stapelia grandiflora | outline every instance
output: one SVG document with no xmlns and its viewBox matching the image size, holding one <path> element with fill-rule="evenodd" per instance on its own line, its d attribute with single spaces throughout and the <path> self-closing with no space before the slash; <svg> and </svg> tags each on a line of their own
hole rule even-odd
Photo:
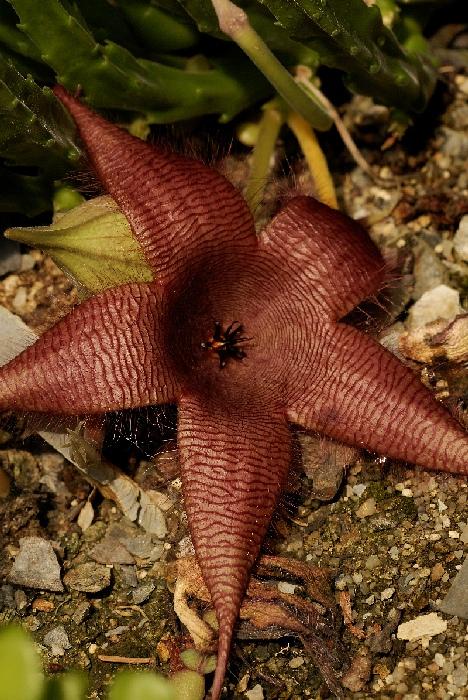
<svg viewBox="0 0 468 700">
<path fill-rule="evenodd" d="M 292 198 L 257 238 L 252 217 L 242 197 L 224 177 L 206 165 L 145 143 L 104 120 L 59 87 L 54 91 L 74 118 L 91 163 L 103 185 L 126 216 L 154 274 L 153 282 L 127 284 L 106 290 L 84 302 L 0 371 L 0 408 L 60 414 L 93 414 L 151 404 L 174 403 L 178 404 L 178 436 L 185 503 L 195 550 L 220 623 L 218 657 L 211 698 L 217 700 L 222 689 L 233 630 L 249 576 L 289 469 L 291 450 L 289 421 L 346 443 L 431 468 L 465 475 L 468 470 L 468 438 L 458 423 L 405 366 L 372 338 L 339 320 L 385 283 L 385 265 L 376 247 L 356 222 L 304 195 Z"/>
</svg>

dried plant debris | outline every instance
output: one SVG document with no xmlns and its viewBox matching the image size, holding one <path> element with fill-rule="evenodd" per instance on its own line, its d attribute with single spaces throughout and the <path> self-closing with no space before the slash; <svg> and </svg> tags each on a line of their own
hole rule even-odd
<svg viewBox="0 0 468 700">
<path fill-rule="evenodd" d="M 237 635 L 239 639 L 278 639 L 285 636 L 293 636 L 299 639 L 321 673 L 327 685 L 336 697 L 343 698 L 343 690 L 339 679 L 344 668 L 350 664 L 339 638 L 341 620 L 336 603 L 329 587 L 329 574 L 326 570 L 283 558 L 263 555 L 257 565 L 255 575 L 251 580 L 240 613 L 240 621 Z M 209 623 L 209 614 L 202 617 L 188 604 L 188 597 L 194 598 L 202 603 L 210 603 L 211 599 L 195 559 L 191 557 L 178 560 L 168 568 L 168 575 L 174 586 L 175 609 L 181 620 L 187 627 L 197 647 L 207 652 L 215 646 L 216 632 Z M 304 594 L 295 593 L 296 588 Z"/>
<path fill-rule="evenodd" d="M 459 363 L 468 361 L 468 314 L 458 314 L 454 319 L 449 322 L 442 320 L 437 320 L 408 332 L 402 333 L 399 339 L 399 348 L 405 356 L 416 361 L 429 364 L 443 360 Z"/>
</svg>

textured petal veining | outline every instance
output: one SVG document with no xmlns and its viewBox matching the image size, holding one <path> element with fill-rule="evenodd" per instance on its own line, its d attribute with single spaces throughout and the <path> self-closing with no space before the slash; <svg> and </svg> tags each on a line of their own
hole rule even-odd
<svg viewBox="0 0 468 700">
<path fill-rule="evenodd" d="M 203 575 L 214 604 L 219 624 L 218 661 L 212 693 L 213 700 L 218 698 L 222 687 L 232 634 L 252 566 L 258 555 L 262 541 L 286 478 L 290 457 L 290 438 L 284 411 L 273 405 L 232 405 L 206 404 L 204 396 L 190 396 L 181 399 L 178 438 L 181 458 L 184 500 L 192 536 Z"/>
<path fill-rule="evenodd" d="M 117 202 L 129 223 L 159 281 L 172 282 L 185 263 L 215 248 L 235 247 L 247 252 L 256 247 L 255 232 L 252 216 L 240 193 L 220 173 L 197 160 L 183 157 L 138 139 L 119 127 L 108 122 L 74 98 L 61 87 L 57 87 L 54 92 L 69 110 L 76 122 L 90 161 L 106 190 Z"/>
<path fill-rule="evenodd" d="M 298 196 L 289 201 L 266 228 L 261 237 L 261 247 L 280 262 L 281 266 L 289 269 L 293 285 L 298 286 L 304 303 L 312 296 L 314 307 L 318 309 L 321 315 L 331 315 L 336 318 L 343 317 L 363 300 L 377 293 L 384 284 L 386 277 L 386 267 L 380 252 L 361 226 L 343 214 L 310 197 Z"/>
<path fill-rule="evenodd" d="M 416 377 L 413 372 L 374 340 L 353 328 L 342 324 L 325 325 L 322 329 L 321 340 L 324 352 L 309 353 L 310 363 L 302 366 L 307 368 L 301 380 L 297 374 L 289 389 L 289 420 L 308 428 L 317 431 L 342 442 L 432 469 L 468 474 L 468 438 L 465 431 L 441 404 L 437 403 L 431 393 Z"/>
<path fill-rule="evenodd" d="M 53 327 L 44 333 L 35 344 L 28 348 L 0 370 L 0 409 L 16 409 L 59 414 L 101 413 L 107 411 L 175 401 L 178 395 L 177 381 L 169 365 L 161 334 L 164 326 L 162 322 L 163 305 L 160 291 L 155 284 L 149 285 L 130 284 L 108 290 L 84 302 Z"/>
</svg>

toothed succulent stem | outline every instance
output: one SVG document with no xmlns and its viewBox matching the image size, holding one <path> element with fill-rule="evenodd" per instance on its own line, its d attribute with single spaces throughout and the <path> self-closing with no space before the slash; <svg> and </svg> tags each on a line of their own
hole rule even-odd
<svg viewBox="0 0 468 700">
<path fill-rule="evenodd" d="M 22 27 L 41 52 L 43 61 L 56 71 L 58 81 L 72 91 L 81 86 L 89 102 L 97 107 L 142 112 L 150 123 L 165 123 L 217 112 L 225 122 L 256 101 L 269 95 L 271 88 L 250 62 L 237 52 L 235 56 L 223 55 L 222 59 L 212 58 L 210 70 L 198 72 L 191 71 L 149 60 L 136 58 L 129 50 L 109 40 L 103 45 L 97 42 L 91 32 L 56 0 L 9 0 L 20 17 Z"/>
<path fill-rule="evenodd" d="M 274 55 L 260 36 L 253 28 L 246 13 L 229 0 L 211 0 L 218 18 L 220 29 L 236 43 L 249 57 L 293 110 L 300 114 L 317 129 L 326 130 L 331 127 L 332 122 L 328 114 L 313 96 L 309 96 L 294 80 L 289 72 Z"/>
</svg>

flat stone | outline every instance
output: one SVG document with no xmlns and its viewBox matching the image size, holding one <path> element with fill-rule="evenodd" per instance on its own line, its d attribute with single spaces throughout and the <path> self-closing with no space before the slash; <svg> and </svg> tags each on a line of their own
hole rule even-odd
<svg viewBox="0 0 468 700">
<path fill-rule="evenodd" d="M 439 606 L 439 609 L 446 614 L 453 615 L 464 619 L 468 619 L 468 556 L 455 577 L 447 594 Z"/>
<path fill-rule="evenodd" d="M 110 585 L 111 579 L 111 573 L 108 567 L 92 562 L 88 562 L 77 566 L 65 574 L 64 578 L 64 582 L 67 588 L 83 592 L 94 593 L 102 591 Z"/>
<path fill-rule="evenodd" d="M 376 503 L 375 499 L 371 497 L 365 500 L 359 507 L 356 511 L 356 516 L 360 518 L 365 518 L 371 516 L 377 512 Z"/>
<path fill-rule="evenodd" d="M 50 648 L 53 656 L 64 656 L 65 650 L 71 648 L 67 633 L 62 624 L 49 631 L 45 636 L 43 640 L 44 644 Z"/>
<path fill-rule="evenodd" d="M 312 496 L 320 500 L 331 500 L 338 490 L 343 479 L 345 467 L 353 463 L 356 459 L 358 451 L 334 441 L 309 435 L 298 434 L 298 438 L 302 453 L 302 464 L 307 477 L 312 480 Z"/>
<path fill-rule="evenodd" d="M 146 492 L 142 491 L 140 497 L 140 503 L 141 507 L 138 517 L 138 522 L 148 533 L 153 534 L 160 539 L 163 539 L 167 533 L 166 519 L 162 510 L 156 502 L 151 498 L 151 492 Z"/>
<path fill-rule="evenodd" d="M 426 637 L 432 637 L 446 631 L 448 623 L 435 612 L 419 616 L 407 622 L 400 624 L 397 629 L 397 639 L 412 641 Z"/>
<path fill-rule="evenodd" d="M 60 566 L 55 553 L 50 542 L 38 537 L 27 537 L 20 539 L 20 550 L 16 557 L 8 578 L 11 583 L 32 588 L 60 592 L 64 590 L 60 577 Z"/>
<path fill-rule="evenodd" d="M 90 553 L 90 557 L 95 561 L 101 564 L 113 564 L 130 565 L 134 563 L 134 558 L 125 546 L 117 539 L 111 536 L 106 536 L 103 540 L 93 547 Z"/>
<path fill-rule="evenodd" d="M 133 537 L 122 539 L 121 543 L 132 555 L 142 559 L 149 559 L 154 545 L 149 534 L 139 534 Z"/>
<path fill-rule="evenodd" d="M 132 599 L 135 604 L 139 605 L 147 600 L 155 589 L 155 585 L 151 582 L 147 582 L 139 586 L 136 590 L 132 591 Z"/>
<path fill-rule="evenodd" d="M 138 581 L 136 573 L 136 570 L 134 566 L 124 565 L 119 566 L 122 581 L 123 585 L 135 588 L 138 586 Z"/>
<path fill-rule="evenodd" d="M 80 601 L 76 607 L 71 617 L 72 621 L 77 625 L 81 625 L 90 613 L 91 609 L 91 605 L 89 601 L 85 600 L 86 601 Z"/>
</svg>

